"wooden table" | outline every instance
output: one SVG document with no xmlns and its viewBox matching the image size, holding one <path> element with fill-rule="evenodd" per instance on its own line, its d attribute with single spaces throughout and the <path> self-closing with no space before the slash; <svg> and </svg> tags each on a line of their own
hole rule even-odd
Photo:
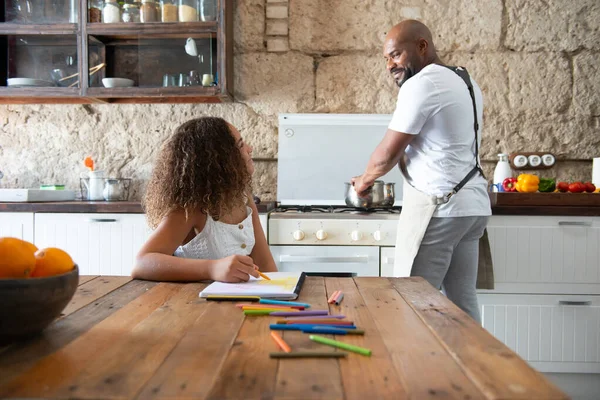
<svg viewBox="0 0 600 400">
<path fill-rule="evenodd" d="M 278 350 L 268 334 L 273 317 L 247 317 L 231 302 L 208 302 L 197 297 L 206 284 L 179 284 L 138 281 L 125 277 L 81 277 L 78 291 L 62 316 L 38 338 L 0 349 L 0 398 L 165 399 L 438 399 L 566 399 L 565 395 L 503 344 L 494 338 L 421 278 L 308 278 L 298 300 L 311 303 L 314 309 L 329 308 L 332 313 L 343 313 L 366 331 L 364 336 L 340 337 L 336 339 L 372 349 L 371 358 L 349 352 L 347 359 L 270 359 L 268 353 Z M 334 350 L 312 342 L 301 332 L 284 332 L 284 338 L 293 349 Z M 340 306 L 326 304 L 326 297 L 337 289 L 342 289 L 346 296 Z"/>
</svg>

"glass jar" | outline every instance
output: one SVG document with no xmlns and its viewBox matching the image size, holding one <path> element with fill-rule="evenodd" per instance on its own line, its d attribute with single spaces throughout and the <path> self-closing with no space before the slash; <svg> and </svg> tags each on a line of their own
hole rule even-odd
<svg viewBox="0 0 600 400">
<path fill-rule="evenodd" d="M 179 18 L 179 22 L 193 22 L 199 20 L 198 13 L 198 0 L 179 0 L 179 7 L 178 12 Z"/>
<path fill-rule="evenodd" d="M 154 0 L 142 0 L 142 4 L 140 10 L 140 22 L 144 23 L 159 22 L 159 14 L 157 5 Z"/>
<path fill-rule="evenodd" d="M 88 0 L 88 22 L 91 23 L 98 23 L 102 22 L 102 13 L 103 5 L 104 5 L 102 0 Z"/>
<path fill-rule="evenodd" d="M 140 21 L 140 9 L 136 4 L 132 4 L 130 3 L 123 6 L 123 10 L 121 16 L 123 22 L 139 23 Z"/>
<path fill-rule="evenodd" d="M 216 21 L 217 17 L 217 4 L 216 0 L 199 0 L 199 12 L 201 20 L 205 22 Z"/>
<path fill-rule="evenodd" d="M 178 0 L 160 0 L 161 12 L 161 22 L 178 22 L 178 8 L 176 2 Z"/>
<path fill-rule="evenodd" d="M 121 11 L 119 3 L 115 0 L 105 0 L 102 16 L 102 21 L 105 23 L 119 23 L 121 20 Z"/>
</svg>

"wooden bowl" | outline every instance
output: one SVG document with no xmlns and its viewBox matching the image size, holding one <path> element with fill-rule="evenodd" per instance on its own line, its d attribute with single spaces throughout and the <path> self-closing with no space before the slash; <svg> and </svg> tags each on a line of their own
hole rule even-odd
<svg viewBox="0 0 600 400">
<path fill-rule="evenodd" d="M 0 279 L 0 298 L 2 303 L 0 307 L 0 343 L 7 343 L 15 340 L 22 339 L 38 334 L 60 315 L 72 298 L 78 286 L 79 272 L 77 265 L 72 271 L 61 275 L 39 278 L 17 279 Z"/>
</svg>

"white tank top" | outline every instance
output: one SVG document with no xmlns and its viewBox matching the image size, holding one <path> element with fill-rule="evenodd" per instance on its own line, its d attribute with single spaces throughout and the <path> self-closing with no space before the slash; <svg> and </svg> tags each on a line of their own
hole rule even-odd
<svg viewBox="0 0 600 400">
<path fill-rule="evenodd" d="M 178 247 L 174 252 L 174 256 L 193 259 L 203 259 L 212 260 L 224 258 L 233 255 L 250 255 L 255 244 L 255 240 L 252 219 L 252 209 L 247 206 L 247 216 L 243 221 L 238 224 L 228 224 L 218 221 L 213 220 L 211 216 L 207 216 L 206 223 L 202 231 L 186 244 Z"/>
</svg>

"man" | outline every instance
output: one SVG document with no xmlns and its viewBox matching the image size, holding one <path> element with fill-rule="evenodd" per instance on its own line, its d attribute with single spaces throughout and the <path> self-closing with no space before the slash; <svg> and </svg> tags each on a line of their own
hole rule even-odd
<svg viewBox="0 0 600 400">
<path fill-rule="evenodd" d="M 413 20 L 406 20 L 392 28 L 385 40 L 383 52 L 387 63 L 387 68 L 400 88 L 395 112 L 384 137 L 371 156 L 364 174 L 351 179 L 359 195 L 367 193 L 373 182 L 399 164 L 404 177 L 402 213 L 399 220 L 394 271 L 395 276 L 421 276 L 435 287 L 443 289 L 448 298 L 480 323 L 481 319 L 476 296 L 476 286 L 478 263 L 478 246 L 491 212 L 486 180 L 479 166 L 478 151 L 483 104 L 481 91 L 475 82 L 467 76 L 464 80 L 459 74 L 467 74 L 464 69 L 453 70 L 445 66 L 437 55 L 430 31 L 423 23 Z M 472 93 L 467 85 L 472 83 Z"/>
</svg>

